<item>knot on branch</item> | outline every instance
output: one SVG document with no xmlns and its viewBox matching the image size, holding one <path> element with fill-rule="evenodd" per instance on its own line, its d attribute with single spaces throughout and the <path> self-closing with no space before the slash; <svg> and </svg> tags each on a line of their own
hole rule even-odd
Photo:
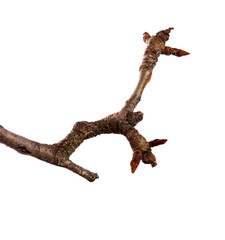
<svg viewBox="0 0 225 240">
<path fill-rule="evenodd" d="M 136 124 L 143 120 L 143 113 L 139 111 L 137 112 L 128 112 L 126 116 L 127 118 L 128 123 L 133 126 L 134 126 L 138 125 Z"/>
<path fill-rule="evenodd" d="M 18 152 L 21 152 L 23 154 L 31 154 L 31 152 L 24 146 L 18 146 L 18 150 L 17 148 Z"/>
</svg>

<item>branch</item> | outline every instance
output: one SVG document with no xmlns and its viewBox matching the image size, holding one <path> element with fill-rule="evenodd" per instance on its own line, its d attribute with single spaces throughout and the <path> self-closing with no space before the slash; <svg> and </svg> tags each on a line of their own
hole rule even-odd
<svg viewBox="0 0 225 240">
<path fill-rule="evenodd" d="M 155 156 L 153 154 L 151 148 L 165 143 L 168 140 L 162 139 L 157 139 L 149 142 L 134 128 L 143 118 L 143 112 L 134 112 L 134 110 L 141 99 L 142 94 L 147 84 L 151 78 L 153 69 L 157 63 L 158 59 L 161 54 L 179 56 L 188 55 L 188 52 L 178 49 L 165 46 L 166 41 L 169 39 L 169 34 L 173 28 L 170 28 L 159 32 L 155 36 L 151 36 L 147 33 L 143 33 L 143 41 L 147 44 L 140 70 L 139 81 L 132 95 L 126 102 L 123 108 L 118 112 L 110 115 L 100 120 L 93 122 L 82 121 L 76 123 L 69 134 L 63 139 L 57 143 L 51 145 L 38 143 L 11 132 L 0 126 L 0 142 L 22 154 L 29 155 L 54 165 L 66 168 L 83 177 L 91 182 L 98 178 L 98 175 L 73 163 L 69 158 L 84 140 L 103 134 L 109 134 L 111 133 L 124 135 L 127 139 L 133 151 L 133 157 L 131 163 L 131 170 L 133 174 L 141 161 L 146 164 L 151 164 L 153 168 L 157 165 Z"/>
<path fill-rule="evenodd" d="M 77 165 L 71 161 L 67 158 L 62 159 L 58 156 L 56 154 L 58 150 L 58 148 L 56 144 L 50 145 L 46 144 L 42 144 L 28 139 L 21 136 L 13 133 L 0 126 L 0 142 L 22 154 L 29 155 L 54 165 L 64 167 L 72 171 L 85 178 L 89 181 L 94 181 L 99 176 L 95 173 L 93 173 Z"/>
</svg>

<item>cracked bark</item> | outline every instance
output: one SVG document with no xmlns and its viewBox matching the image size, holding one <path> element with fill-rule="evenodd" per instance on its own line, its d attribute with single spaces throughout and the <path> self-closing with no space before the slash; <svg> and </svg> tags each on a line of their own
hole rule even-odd
<svg viewBox="0 0 225 240">
<path fill-rule="evenodd" d="M 132 95 L 126 102 L 123 108 L 118 112 L 110 115 L 100 120 L 92 122 L 82 121 L 76 123 L 69 134 L 63 139 L 57 143 L 49 145 L 36 142 L 11 132 L 0 126 L 0 142 L 22 154 L 29 155 L 54 165 L 66 168 L 83 177 L 91 182 L 98 178 L 98 174 L 90 171 L 72 162 L 69 158 L 78 147 L 82 144 L 84 140 L 103 134 L 109 134 L 111 133 L 124 135 L 127 139 L 133 151 L 133 157 L 131 161 L 131 170 L 133 174 L 141 161 L 146 164 L 151 164 L 153 168 L 157 165 L 155 157 L 152 152 L 152 147 L 153 147 L 163 144 L 168 140 L 164 139 L 156 139 L 149 142 L 134 128 L 143 118 L 143 112 L 134 112 L 134 110 L 141 99 L 144 89 L 151 78 L 153 69 L 157 63 L 158 59 L 161 54 L 179 56 L 188 55 L 189 53 L 180 49 L 172 48 L 164 45 L 165 44 L 173 27 L 159 32 L 155 36 L 151 36 L 147 33 L 143 33 L 143 41 L 147 44 L 142 63 L 139 70 L 140 72 L 138 83 Z"/>
</svg>

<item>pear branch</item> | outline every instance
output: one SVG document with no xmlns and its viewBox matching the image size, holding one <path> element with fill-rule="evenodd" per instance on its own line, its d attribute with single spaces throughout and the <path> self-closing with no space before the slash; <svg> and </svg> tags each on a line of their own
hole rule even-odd
<svg viewBox="0 0 225 240">
<path fill-rule="evenodd" d="M 153 147 L 163 144 L 168 140 L 164 139 L 156 139 L 152 141 L 148 141 L 139 133 L 135 127 L 143 118 L 143 112 L 134 112 L 134 110 L 140 101 L 144 90 L 152 75 L 152 72 L 161 54 L 166 55 L 182 56 L 190 54 L 189 53 L 180 49 L 165 46 L 166 41 L 169 39 L 169 35 L 173 27 L 159 32 L 154 36 L 150 36 L 147 32 L 143 34 L 143 40 L 147 45 L 144 54 L 143 60 L 139 70 L 140 70 L 139 80 L 135 89 L 130 98 L 126 102 L 124 106 L 120 111 L 110 115 L 100 120 L 92 122 L 82 121 L 76 123 L 69 134 L 63 139 L 57 143 L 49 145 L 40 143 L 33 141 L 11 132 L 0 126 L 0 142 L 22 154 L 28 155 L 57 166 L 63 167 L 81 176 L 91 182 L 98 178 L 98 174 L 81 167 L 72 162 L 69 158 L 82 143 L 85 140 L 103 134 L 109 134 L 111 133 L 124 135 L 127 139 L 133 151 L 133 157 L 131 161 L 131 172 L 134 173 L 141 161 L 146 164 L 151 164 L 153 168 L 157 165 L 155 157 L 152 152 L 152 147 Z"/>
</svg>

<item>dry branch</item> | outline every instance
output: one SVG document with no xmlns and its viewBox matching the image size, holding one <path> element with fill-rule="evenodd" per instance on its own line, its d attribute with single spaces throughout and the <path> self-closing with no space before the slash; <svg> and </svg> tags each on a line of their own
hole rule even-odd
<svg viewBox="0 0 225 240">
<path fill-rule="evenodd" d="M 151 36 L 147 33 L 143 33 L 143 41 L 147 44 L 142 63 L 140 67 L 140 74 L 138 83 L 132 95 L 126 102 L 124 107 L 118 112 L 110 115 L 100 120 L 93 122 L 82 121 L 76 123 L 69 134 L 64 139 L 57 143 L 51 145 L 38 143 L 13 133 L 0 126 L 0 142 L 22 154 L 29 155 L 54 165 L 66 168 L 83 177 L 91 182 L 98 178 L 98 175 L 73 163 L 69 158 L 71 155 L 79 146 L 83 141 L 101 134 L 107 134 L 111 133 L 124 135 L 128 140 L 133 151 L 133 157 L 131 163 L 131 171 L 134 173 L 140 162 L 153 165 L 152 167 L 156 166 L 156 159 L 151 150 L 152 147 L 165 143 L 166 139 L 158 139 L 148 142 L 135 128 L 136 124 L 143 119 L 143 113 L 139 112 L 134 112 L 134 110 L 141 99 L 142 94 L 144 89 L 151 78 L 153 69 L 157 62 L 160 55 L 159 54 L 181 56 L 190 54 L 182 50 L 165 46 L 172 28 L 171 28 L 158 32 L 155 36 Z"/>
</svg>

